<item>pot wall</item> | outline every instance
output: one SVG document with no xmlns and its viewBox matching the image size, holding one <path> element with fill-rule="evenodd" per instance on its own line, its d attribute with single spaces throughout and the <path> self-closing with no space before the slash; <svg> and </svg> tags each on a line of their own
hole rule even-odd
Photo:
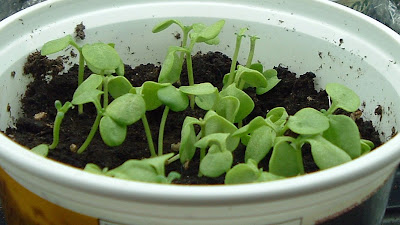
<svg viewBox="0 0 400 225">
<path fill-rule="evenodd" d="M 400 37 L 379 23 L 356 12 L 332 3 L 320 0 L 281 1 L 277 0 L 249 1 L 176 1 L 172 2 L 158 1 L 133 1 L 123 0 L 55 1 L 49 0 L 8 18 L 0 24 L 0 130 L 11 126 L 20 113 L 18 100 L 22 95 L 29 80 L 22 73 L 21 67 L 29 53 L 38 49 L 47 41 L 73 32 L 76 25 L 83 22 L 86 27 L 86 40 L 80 44 L 96 41 L 114 42 L 124 62 L 134 66 L 142 63 L 163 61 L 169 45 L 178 45 L 180 41 L 175 39 L 174 33 L 178 31 L 175 27 L 158 34 L 152 34 L 151 30 L 154 25 L 167 18 L 179 18 L 186 24 L 194 22 L 212 23 L 221 18 L 227 21 L 221 36 L 221 43 L 216 48 L 199 44 L 197 51 L 217 50 L 232 56 L 235 39 L 234 34 L 240 27 L 249 27 L 248 34 L 260 36 L 254 58 L 269 68 L 281 64 L 300 74 L 310 71 L 316 73 L 318 86 L 322 88 L 329 82 L 340 82 L 350 87 L 360 95 L 363 102 L 364 117 L 372 121 L 382 133 L 382 140 L 390 140 L 384 145 L 367 155 L 344 165 L 309 175 L 270 183 L 228 186 L 201 186 L 194 187 L 148 184 L 114 179 L 90 174 L 37 156 L 17 145 L 4 136 L 0 136 L 0 166 L 15 180 L 34 193 L 61 206 L 90 216 L 120 223 L 159 224 L 212 224 L 312 224 L 330 217 L 363 201 L 381 186 L 398 165 L 400 155 L 399 136 L 391 139 L 392 131 L 399 129 L 400 109 L 399 79 L 400 67 L 396 60 L 400 58 Z M 245 39 L 239 57 L 247 57 L 248 45 Z M 378 105 L 384 106 L 382 116 L 375 115 L 375 110 Z"/>
</svg>

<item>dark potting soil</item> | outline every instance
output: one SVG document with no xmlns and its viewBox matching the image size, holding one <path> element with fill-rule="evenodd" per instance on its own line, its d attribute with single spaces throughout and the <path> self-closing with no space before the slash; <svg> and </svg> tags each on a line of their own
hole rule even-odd
<svg viewBox="0 0 400 225">
<path fill-rule="evenodd" d="M 38 51 L 30 55 L 24 69 L 25 74 L 32 74 L 34 81 L 29 85 L 25 95 L 22 99 L 22 108 L 24 115 L 17 120 L 16 127 L 7 129 L 6 134 L 17 142 L 27 147 L 31 148 L 43 143 L 52 143 L 52 128 L 56 112 L 54 105 L 55 100 L 59 100 L 63 103 L 71 100 L 77 85 L 77 65 L 73 66 L 66 74 L 58 75 L 63 69 L 63 59 L 50 60 L 43 56 Z M 81 154 L 76 153 L 77 148 L 84 142 L 96 117 L 96 111 L 92 105 L 86 103 L 83 115 L 79 115 L 76 109 L 68 111 L 63 121 L 60 133 L 60 143 L 56 149 L 50 151 L 48 157 L 63 163 L 83 169 L 87 163 L 94 163 L 102 167 L 115 168 L 130 159 L 141 159 L 150 157 L 147 141 L 142 123 L 139 121 L 128 128 L 127 140 L 120 146 L 111 148 L 104 144 L 98 132 L 89 147 Z M 278 65 L 276 69 L 281 82 L 266 94 L 258 96 L 251 88 L 247 91 L 255 103 L 255 108 L 244 124 L 256 116 L 265 116 L 269 109 L 280 106 L 285 107 L 290 116 L 304 107 L 312 107 L 318 110 L 328 108 L 328 99 L 325 90 L 315 90 L 314 83 L 315 74 L 309 72 L 299 76 Z M 229 72 L 231 59 L 219 52 L 211 52 L 206 54 L 199 53 L 193 57 L 193 66 L 196 83 L 209 82 L 221 89 L 223 76 Z M 177 113 L 171 111 L 168 117 L 164 138 L 164 152 L 176 151 L 170 146 L 180 142 L 181 126 L 185 117 L 190 116 L 198 118 L 203 117 L 205 113 L 202 109 L 195 109 Z M 199 162 L 197 154 L 193 160 L 186 169 L 178 160 L 166 166 L 166 172 L 177 171 L 182 175 L 181 179 L 174 182 L 181 184 L 223 184 L 224 176 L 216 178 L 198 177 Z M 160 70 L 160 66 L 148 64 L 133 68 L 125 65 L 125 76 L 135 86 L 139 86 L 147 80 L 156 81 Z M 377 147 L 381 144 L 378 133 L 369 121 L 364 121 L 357 116 L 356 121 L 359 127 L 362 138 L 373 141 Z M 163 107 L 146 113 L 152 132 L 155 146 L 157 146 L 158 133 Z M 307 172 L 313 172 L 318 170 L 312 159 L 309 146 L 305 146 L 303 150 L 304 164 Z M 240 146 L 234 153 L 234 165 L 244 161 L 244 147 Z M 260 164 L 267 172 L 268 168 L 268 160 L 264 159 Z M 187 85 L 186 75 L 183 71 L 181 85 Z M 84 74 L 89 75 L 90 71 L 86 70 Z"/>
</svg>

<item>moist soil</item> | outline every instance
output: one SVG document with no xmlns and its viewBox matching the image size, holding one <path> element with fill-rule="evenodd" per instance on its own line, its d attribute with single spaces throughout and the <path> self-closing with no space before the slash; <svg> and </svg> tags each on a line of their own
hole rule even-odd
<svg viewBox="0 0 400 225">
<path fill-rule="evenodd" d="M 29 85 L 24 96 L 21 100 L 22 104 L 23 116 L 17 120 L 15 127 L 6 129 L 6 134 L 17 142 L 29 148 L 45 143 L 50 144 L 52 140 L 52 128 L 56 112 L 54 101 L 59 100 L 63 103 L 71 100 L 77 85 L 78 65 L 73 66 L 68 72 L 63 73 L 63 58 L 51 60 L 37 52 L 29 55 L 23 71 L 34 79 Z M 104 144 L 98 132 L 89 147 L 81 154 L 76 153 L 77 148 L 84 142 L 95 119 L 96 115 L 95 107 L 87 103 L 84 107 L 84 113 L 79 115 L 76 108 L 65 115 L 60 132 L 60 142 L 57 148 L 49 151 L 48 157 L 57 161 L 79 168 L 84 168 L 87 163 L 94 163 L 102 167 L 115 168 L 130 159 L 141 159 L 150 157 L 147 141 L 142 123 L 139 121 L 128 128 L 127 138 L 121 146 L 115 147 L 109 147 Z M 268 111 L 275 107 L 285 107 L 290 116 L 304 107 L 311 107 L 318 110 L 327 109 L 329 104 L 327 95 L 324 90 L 316 90 L 314 84 L 315 74 L 309 72 L 299 76 L 283 67 L 277 65 L 278 77 L 282 80 L 279 84 L 264 95 L 256 95 L 254 89 L 248 89 L 247 93 L 252 97 L 255 104 L 255 108 L 244 124 L 257 116 L 265 116 Z M 205 54 L 199 53 L 193 57 L 193 66 L 195 77 L 195 83 L 210 82 L 221 90 L 223 76 L 229 72 L 231 59 L 220 52 L 210 52 Z M 164 152 L 175 152 L 171 145 L 179 143 L 183 121 L 186 116 L 199 118 L 204 116 L 205 111 L 197 108 L 189 109 L 183 112 L 169 112 L 164 138 Z M 166 166 L 166 173 L 177 171 L 182 175 L 180 179 L 173 182 L 179 184 L 223 184 L 224 176 L 214 178 L 198 177 L 199 156 L 195 155 L 194 159 L 186 168 L 178 160 Z M 141 86 L 144 81 L 157 81 L 161 66 L 152 64 L 147 64 L 135 67 L 125 66 L 125 76 L 135 86 Z M 354 118 L 359 127 L 362 138 L 373 141 L 376 146 L 382 145 L 378 133 L 374 128 L 371 122 L 359 118 L 360 110 Z M 158 140 L 158 129 L 164 107 L 146 113 L 154 140 Z M 318 170 L 312 159 L 310 147 L 306 145 L 303 150 L 303 158 L 306 171 L 310 173 Z M 244 145 L 234 151 L 234 165 L 244 161 Z M 266 171 L 268 171 L 268 157 L 259 164 Z M 187 85 L 186 75 L 183 71 L 181 83 L 175 85 Z M 90 75 L 90 70 L 85 70 L 85 76 Z"/>
</svg>

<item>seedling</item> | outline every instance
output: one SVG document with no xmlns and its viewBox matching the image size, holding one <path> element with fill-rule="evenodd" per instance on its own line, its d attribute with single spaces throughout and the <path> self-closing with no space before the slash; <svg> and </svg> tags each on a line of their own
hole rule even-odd
<svg viewBox="0 0 400 225">
<path fill-rule="evenodd" d="M 190 26 L 185 26 L 180 22 L 176 20 L 169 20 L 162 22 L 153 28 L 153 33 L 159 32 L 167 28 L 172 24 L 176 24 L 182 28 L 183 32 L 184 39 L 181 47 L 174 46 L 169 48 L 167 56 L 163 64 L 159 77 L 159 82 L 163 83 L 166 82 L 170 83 L 174 83 L 179 80 L 183 62 L 183 53 L 179 59 L 175 53 L 179 51 L 186 54 L 186 58 L 189 87 L 190 86 L 194 85 L 193 69 L 192 64 L 192 60 L 191 55 L 195 44 L 203 42 L 207 44 L 214 45 L 218 44 L 219 42 L 218 36 L 224 25 L 226 21 L 221 20 L 208 27 L 201 23 L 196 23 Z M 194 107 L 194 98 L 190 96 L 190 105 L 193 110 Z M 190 40 L 189 45 L 186 45 L 187 39 L 188 35 Z"/>
</svg>

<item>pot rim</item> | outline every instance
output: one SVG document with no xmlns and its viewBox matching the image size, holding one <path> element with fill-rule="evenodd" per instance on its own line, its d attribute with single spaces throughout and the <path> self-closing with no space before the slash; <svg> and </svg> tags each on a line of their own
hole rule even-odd
<svg viewBox="0 0 400 225">
<path fill-rule="evenodd" d="M 373 173 L 374 171 L 389 165 L 395 166 L 400 160 L 400 136 L 396 135 L 384 144 L 368 154 L 352 161 L 336 167 L 303 176 L 265 183 L 230 185 L 172 185 L 145 183 L 112 178 L 84 172 L 82 170 L 41 157 L 29 151 L 2 134 L 0 138 L 0 157 L 9 165 L 44 180 L 85 193 L 95 194 L 116 199 L 131 200 L 142 202 L 155 202 L 163 204 L 183 204 L 192 205 L 213 204 L 217 205 L 240 201 L 244 203 L 249 202 L 282 199 L 306 194 L 319 192 L 343 184 L 350 182 Z M 317 4 L 331 7 L 335 10 L 351 14 L 371 24 L 383 34 L 400 44 L 400 36 L 389 28 L 378 22 L 358 12 L 335 3 L 323 0 L 308 0 Z M 7 18 L 0 22 L 0 31 L 14 21 L 32 14 L 36 11 L 60 2 L 60 0 L 49 0 L 28 8 Z M 15 149 L 16 150 L 8 153 L 6 149 Z M 59 171 L 63 171 L 61 179 Z"/>
</svg>

